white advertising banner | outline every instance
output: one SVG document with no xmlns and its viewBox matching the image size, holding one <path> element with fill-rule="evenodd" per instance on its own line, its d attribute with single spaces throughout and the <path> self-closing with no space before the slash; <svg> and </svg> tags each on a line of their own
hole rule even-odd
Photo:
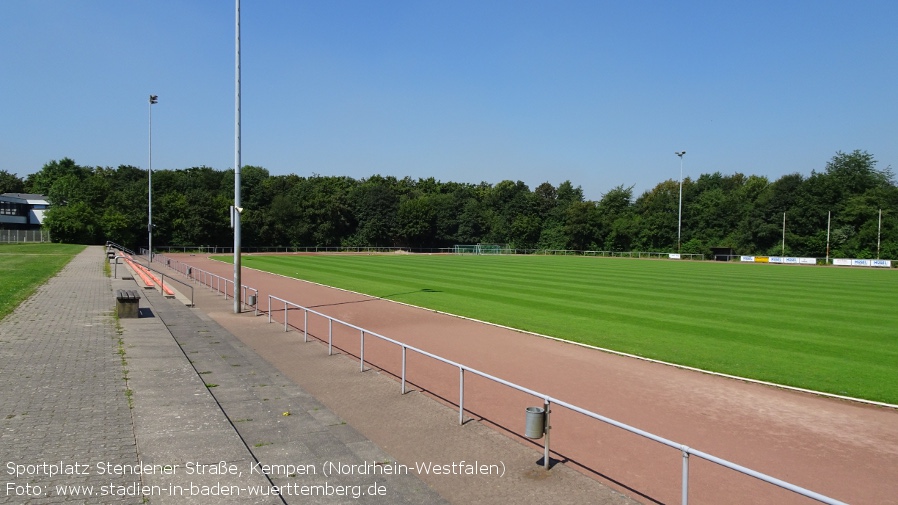
<svg viewBox="0 0 898 505">
<path fill-rule="evenodd" d="M 817 259 L 815 258 L 799 258 L 799 264 L 810 265 L 816 265 L 817 263 Z"/>
<path fill-rule="evenodd" d="M 755 261 L 755 257 L 753 256 L 741 256 L 741 261 L 744 262 L 753 262 Z"/>
<path fill-rule="evenodd" d="M 783 263 L 790 264 L 799 264 L 799 258 L 795 257 L 784 257 L 786 258 L 781 258 L 783 259 Z"/>
<path fill-rule="evenodd" d="M 681 259 L 681 255 L 678 253 L 670 253 L 669 255 L 669 259 Z"/>
<path fill-rule="evenodd" d="M 838 266 L 849 266 L 872 267 L 883 267 L 890 268 L 892 265 L 892 260 L 874 259 L 833 259 L 833 265 Z"/>
<path fill-rule="evenodd" d="M 770 256 L 768 261 L 769 263 L 773 263 L 780 264 L 784 262 L 782 257 Z"/>
</svg>

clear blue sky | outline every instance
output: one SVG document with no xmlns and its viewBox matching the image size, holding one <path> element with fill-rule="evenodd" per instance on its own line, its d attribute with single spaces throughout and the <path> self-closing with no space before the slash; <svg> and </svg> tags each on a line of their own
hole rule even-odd
<svg viewBox="0 0 898 505">
<path fill-rule="evenodd" d="M 272 174 L 426 177 L 463 182 L 522 180 L 530 186 L 569 179 L 594 200 L 617 185 L 633 186 L 637 195 L 664 180 L 679 178 L 678 150 L 687 150 L 684 167 L 687 177 L 709 172 L 759 174 L 775 179 L 786 173 L 820 171 L 837 151 L 868 150 L 879 162 L 878 168 L 898 167 L 898 1 L 694 1 L 242 0 L 242 163 L 266 167 Z M 203 165 L 225 170 L 234 166 L 234 2 L 230 0 L 3 0 L 0 4 L 0 168 L 24 177 L 50 160 L 68 157 L 88 166 L 148 165 L 148 94 L 158 94 L 160 103 L 153 106 L 153 168 L 174 169 Z"/>
</svg>

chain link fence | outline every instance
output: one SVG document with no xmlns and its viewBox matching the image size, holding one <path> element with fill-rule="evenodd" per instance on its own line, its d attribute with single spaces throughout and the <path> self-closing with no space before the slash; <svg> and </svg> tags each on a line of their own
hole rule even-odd
<svg viewBox="0 0 898 505">
<path fill-rule="evenodd" d="M 11 243 L 34 242 L 50 242 L 51 240 L 49 230 L 41 229 L 22 230 L 18 229 L 0 229 L 0 243 Z"/>
</svg>

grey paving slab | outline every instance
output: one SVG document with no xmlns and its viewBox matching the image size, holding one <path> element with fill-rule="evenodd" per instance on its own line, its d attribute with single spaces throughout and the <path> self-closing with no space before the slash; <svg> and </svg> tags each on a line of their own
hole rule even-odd
<svg viewBox="0 0 898 505">
<path fill-rule="evenodd" d="M 135 465 L 139 459 L 132 426 L 112 309 L 114 305 L 108 278 L 103 275 L 103 248 L 88 248 L 0 322 L 0 455 L 0 503 L 142 503 L 141 496 L 98 496 L 103 490 L 124 490 L 134 482 L 133 476 L 100 474 L 97 465 Z M 64 497 L 63 491 L 73 492 L 77 486 L 94 489 L 95 496 Z M 9 474 L 10 466 L 23 465 L 21 475 Z"/>
</svg>

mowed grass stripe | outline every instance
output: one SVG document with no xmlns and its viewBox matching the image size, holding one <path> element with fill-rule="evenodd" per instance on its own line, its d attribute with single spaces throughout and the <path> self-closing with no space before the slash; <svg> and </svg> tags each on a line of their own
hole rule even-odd
<svg viewBox="0 0 898 505">
<path fill-rule="evenodd" d="M 898 303 L 894 297 L 897 272 L 771 265 L 747 265 L 575 257 L 515 256 L 324 255 L 320 256 L 247 256 L 244 260 L 247 266 L 557 337 L 685 365 L 785 384 L 898 404 Z"/>
<path fill-rule="evenodd" d="M 407 275 L 410 271 L 406 271 L 406 272 L 400 275 L 390 276 L 400 280 L 400 282 L 406 279 L 411 276 Z M 731 309 L 727 308 L 725 309 L 708 309 L 713 313 L 711 314 L 729 310 Z M 458 273 L 453 273 L 450 277 L 452 283 L 458 278 Z M 629 305 L 645 303 L 644 299 L 634 301 L 629 303 Z M 409 288 L 415 287 L 415 283 L 411 282 L 405 282 L 404 285 Z M 569 298 L 569 292 L 565 291 L 559 294 L 566 298 Z M 585 299 L 590 303 L 589 296 L 581 296 L 581 299 Z M 358 269 L 356 269 L 352 272 L 358 277 L 359 273 Z M 542 290 L 540 294 L 543 295 L 547 295 L 546 290 L 541 288 Z M 638 293 L 642 293 L 642 290 L 632 290 Z M 618 292 L 614 296 L 618 296 L 622 293 Z M 601 299 L 595 300 L 601 302 L 605 301 L 600 298 Z M 520 296 L 515 301 L 521 301 Z M 347 272 L 347 276 L 354 275 Z M 478 294 L 469 292 L 465 294 Z M 681 297 L 680 299 L 681 301 L 686 297 Z M 699 297 L 693 297 L 698 301 Z M 366 278 L 373 278 L 370 276 L 366 276 Z M 651 311 L 652 310 L 657 307 L 651 307 Z M 381 277 L 385 276 L 381 273 Z M 411 277 L 415 277 L 412 274 Z M 656 301 L 652 303 L 658 303 Z"/>
</svg>

